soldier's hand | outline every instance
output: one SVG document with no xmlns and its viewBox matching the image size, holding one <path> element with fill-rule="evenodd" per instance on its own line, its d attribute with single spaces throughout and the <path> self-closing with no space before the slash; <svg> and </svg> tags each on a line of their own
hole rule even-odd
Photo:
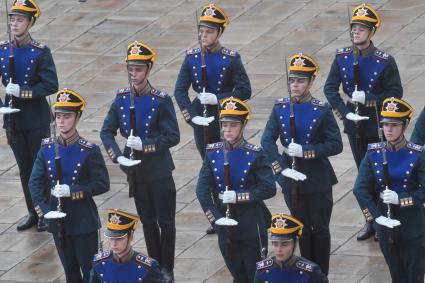
<svg viewBox="0 0 425 283">
<path fill-rule="evenodd" d="M 287 150 L 287 154 L 292 157 L 303 157 L 303 150 L 301 145 L 296 143 L 292 143 L 292 141 L 288 146 Z"/>
<path fill-rule="evenodd" d="M 201 104 L 217 105 L 218 104 L 218 100 L 216 95 L 212 93 L 207 92 L 203 92 L 198 94 L 198 99 L 200 100 Z"/>
<path fill-rule="evenodd" d="M 216 118 L 213 116 L 208 117 L 194 116 L 191 121 L 195 124 L 201 126 L 207 126 Z"/>
<path fill-rule="evenodd" d="M 228 191 L 225 191 L 223 194 L 223 203 L 226 204 L 231 203 L 235 204 L 236 202 L 236 192 L 232 190 Z"/>
<path fill-rule="evenodd" d="M 134 136 L 130 135 L 127 140 L 126 146 L 131 148 L 135 150 L 142 151 L 143 149 L 143 145 L 142 141 L 139 136 Z"/>
<path fill-rule="evenodd" d="M 399 205 L 400 203 L 398 195 L 396 192 L 388 189 L 387 189 L 383 191 L 383 195 L 382 198 L 384 203 L 389 204 Z"/>
<path fill-rule="evenodd" d="M 345 117 L 346 119 L 356 122 L 363 120 L 369 120 L 369 117 L 365 116 L 361 116 L 353 113 L 351 112 L 349 112 Z"/>
<path fill-rule="evenodd" d="M 307 176 L 304 174 L 295 170 L 288 168 L 287 168 L 281 172 L 282 175 L 286 177 L 290 178 L 296 181 L 302 181 L 306 180 Z"/>
<path fill-rule="evenodd" d="M 352 93 L 352 101 L 357 102 L 363 104 L 365 104 L 365 96 L 366 96 L 364 91 L 360 91 L 356 90 Z"/>
<path fill-rule="evenodd" d="M 6 93 L 12 95 L 16 97 L 20 97 L 20 88 L 19 84 L 9 83 L 8 84 L 6 87 Z"/>
<path fill-rule="evenodd" d="M 117 159 L 118 163 L 123 166 L 128 167 L 134 166 L 140 164 L 141 162 L 141 160 L 132 160 L 123 156 L 119 156 Z"/>
<path fill-rule="evenodd" d="M 400 221 L 382 216 L 380 216 L 374 220 L 380 225 L 385 226 L 391 229 L 397 226 L 401 225 Z"/>
<path fill-rule="evenodd" d="M 57 184 L 52 191 L 52 195 L 58 198 L 66 197 L 70 197 L 71 195 L 70 191 L 70 187 L 66 184 Z"/>
</svg>

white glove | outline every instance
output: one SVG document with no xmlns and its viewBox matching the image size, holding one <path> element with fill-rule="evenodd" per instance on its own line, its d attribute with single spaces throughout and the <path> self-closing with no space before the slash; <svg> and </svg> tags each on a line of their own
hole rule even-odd
<svg viewBox="0 0 425 283">
<path fill-rule="evenodd" d="M 387 189 L 386 188 L 383 192 L 383 196 L 382 198 L 384 203 L 388 204 L 392 204 L 396 205 L 400 204 L 399 198 L 397 193 L 394 191 Z"/>
<path fill-rule="evenodd" d="M 118 163 L 123 166 L 128 167 L 134 166 L 141 163 L 141 160 L 132 160 L 123 156 L 119 156 L 117 159 Z"/>
<path fill-rule="evenodd" d="M 12 95 L 16 97 L 20 97 L 20 88 L 19 84 L 9 83 L 8 84 L 6 87 L 6 93 L 10 95 Z"/>
<path fill-rule="evenodd" d="M 50 211 L 44 215 L 44 218 L 47 219 L 53 219 L 64 218 L 66 215 L 66 213 L 58 211 Z"/>
<path fill-rule="evenodd" d="M 218 104 L 218 100 L 216 95 L 212 93 L 204 92 L 198 94 L 198 99 L 200 100 L 201 104 L 217 105 Z"/>
<path fill-rule="evenodd" d="M 392 229 L 393 228 L 397 226 L 401 225 L 400 221 L 399 221 L 395 219 L 391 219 L 383 216 L 379 216 L 379 217 L 375 219 L 376 223 L 378 223 L 380 225 L 385 226 Z"/>
<path fill-rule="evenodd" d="M 290 178 L 296 181 L 303 181 L 307 179 L 306 175 L 302 173 L 292 169 L 288 168 L 287 168 L 281 172 L 282 175 L 286 177 Z"/>
<path fill-rule="evenodd" d="M 7 107 L 0 107 L 0 114 L 9 114 L 16 113 L 20 111 L 20 109 Z"/>
<path fill-rule="evenodd" d="M 70 189 L 70 187 L 66 184 L 57 184 L 52 191 L 52 195 L 56 197 L 56 198 L 69 197 L 71 196 Z"/>
<path fill-rule="evenodd" d="M 230 191 L 225 191 L 223 194 L 223 203 L 226 204 L 231 203 L 235 204 L 236 202 L 236 192 L 232 190 L 228 190 Z"/>
<path fill-rule="evenodd" d="M 296 143 L 292 143 L 292 141 L 288 146 L 287 153 L 289 156 L 294 157 L 303 157 L 303 150 L 301 145 Z"/>
<path fill-rule="evenodd" d="M 201 126 L 207 126 L 216 118 L 213 116 L 208 117 L 194 116 L 191 121 L 195 124 Z"/>
<path fill-rule="evenodd" d="M 365 93 L 366 92 L 362 91 L 355 90 L 352 94 L 352 101 L 357 102 L 363 104 L 365 104 Z"/>
<path fill-rule="evenodd" d="M 353 113 L 351 112 L 350 112 L 346 114 L 345 118 L 352 121 L 357 122 L 363 120 L 369 120 L 369 117 L 365 116 L 361 116 Z"/>
<path fill-rule="evenodd" d="M 139 136 L 134 136 L 130 135 L 127 140 L 126 146 L 131 148 L 135 150 L 142 151 L 143 149 L 143 145 L 142 141 Z"/>
</svg>

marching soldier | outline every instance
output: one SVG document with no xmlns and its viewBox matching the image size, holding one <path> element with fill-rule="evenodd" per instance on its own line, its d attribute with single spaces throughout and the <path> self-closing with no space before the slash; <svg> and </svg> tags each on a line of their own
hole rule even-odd
<svg viewBox="0 0 425 283">
<path fill-rule="evenodd" d="M 199 48 L 191 49 L 187 51 L 176 82 L 174 95 L 186 122 L 193 127 L 196 146 L 203 160 L 205 153 L 205 146 L 209 143 L 215 143 L 220 141 L 220 129 L 218 119 L 219 104 L 221 100 L 232 96 L 244 100 L 251 98 L 251 88 L 249 79 L 242 63 L 240 55 L 235 51 L 226 48 L 221 45 L 219 40 L 224 31 L 229 24 L 229 19 L 223 10 L 215 4 L 208 4 L 203 6 L 198 25 L 198 35 L 200 44 Z M 190 86 L 198 95 L 192 101 L 189 97 L 189 90 Z M 211 227 L 206 230 L 207 234 L 213 234 L 214 230 Z"/>
<path fill-rule="evenodd" d="M 412 107 L 406 102 L 397 98 L 384 99 L 381 114 L 384 134 L 386 142 L 369 144 L 367 153 L 361 163 L 353 191 L 362 210 L 367 220 L 373 224 L 378 233 L 380 247 L 389 268 L 393 282 L 424 282 L 424 274 L 425 256 L 423 243 L 425 238 L 425 217 L 422 205 L 425 201 L 425 159 L 423 147 L 409 142 L 405 139 L 404 134 L 413 113 Z M 375 195 L 380 196 L 376 200 Z M 373 192 L 370 188 L 374 188 Z"/>
<path fill-rule="evenodd" d="M 295 256 L 295 251 L 297 244 L 297 240 L 302 233 L 303 229 L 303 224 L 295 218 L 291 216 L 283 214 L 277 214 L 272 217 L 270 230 L 272 245 L 274 256 L 263 260 L 257 263 L 257 268 L 254 283 L 279 283 L 283 282 L 294 283 L 302 282 L 311 283 L 328 283 L 327 276 L 320 271 L 320 266 L 302 257 Z"/>
<path fill-rule="evenodd" d="M 131 87 L 118 90 L 115 100 L 112 104 L 104 122 L 100 135 L 106 149 L 112 161 L 120 164 L 126 173 L 130 191 L 134 192 L 135 204 L 142 223 L 148 254 L 159 262 L 168 282 L 173 281 L 173 275 L 176 231 L 175 224 L 176 200 L 176 190 L 172 174 L 175 167 L 169 149 L 180 142 L 180 135 L 174 107 L 170 96 L 152 87 L 148 80 L 156 55 L 152 48 L 146 44 L 141 42 L 129 43 L 127 50 L 127 64 Z M 115 139 L 118 130 L 127 140 L 123 154 L 115 140 Z M 131 107 L 135 107 L 134 121 L 130 118 L 131 114 Z M 140 164 L 136 164 L 136 160 L 141 160 Z"/>
<path fill-rule="evenodd" d="M 292 215 L 299 219 L 305 226 L 304 232 L 300 239 L 300 250 L 302 256 L 319 264 L 324 273 L 328 275 L 330 251 L 330 235 L 329 226 L 333 205 L 332 186 L 337 183 L 337 179 L 328 157 L 342 153 L 343 146 L 339 129 L 332 112 L 331 106 L 311 96 L 310 90 L 319 69 L 317 63 L 310 57 L 301 53 L 291 57 L 288 72 L 288 88 L 290 92 L 290 97 L 277 100 L 268 121 L 262 137 L 261 143 L 268 156 L 276 178 L 282 189 L 286 203 Z M 285 150 L 284 155 L 279 153 L 276 143 L 278 137 Z M 295 161 L 297 165 L 296 168 L 291 168 L 291 163 Z"/>
<path fill-rule="evenodd" d="M 261 249 L 260 240 L 263 246 L 267 241 L 267 230 L 270 214 L 263 201 L 274 196 L 276 191 L 271 170 L 267 163 L 266 158 L 261 148 L 247 142 L 243 136 L 244 129 L 251 116 L 251 111 L 248 105 L 240 100 L 232 97 L 224 99 L 221 103 L 220 121 L 223 132 L 223 142 L 216 143 L 207 145 L 206 155 L 199 175 L 196 192 L 199 201 L 208 219 L 218 233 L 219 246 L 225 262 L 231 273 L 235 282 L 253 282 L 255 271 L 255 263 L 260 260 Z M 214 204 L 211 194 L 211 190 L 218 194 L 218 200 Z M 218 226 L 229 222 L 235 224 L 234 220 L 238 222 L 237 226 Z"/>
<path fill-rule="evenodd" d="M 109 242 L 112 251 L 104 252 L 100 252 L 94 257 L 93 266 L 90 283 L 99 283 L 107 282 L 111 283 L 128 282 L 159 283 L 165 282 L 158 263 L 155 259 L 146 256 L 133 250 L 132 245 L 134 234 L 140 220 L 138 216 L 118 210 L 108 209 L 107 229 L 105 235 Z"/>
<path fill-rule="evenodd" d="M 374 9 L 364 4 L 356 7 L 353 11 L 350 23 L 351 30 L 352 46 L 338 49 L 324 87 L 324 94 L 339 118 L 343 120 L 344 126 L 344 131 L 348 136 L 351 150 L 358 169 L 360 163 L 366 152 L 368 143 L 379 142 L 374 106 L 380 108 L 384 99 L 391 97 L 402 97 L 403 92 L 399 72 L 395 61 L 393 57 L 375 47 L 371 39 L 381 24 L 380 16 Z M 373 227 L 366 222 L 364 226 L 357 235 L 357 240 L 365 240 L 374 234 Z M 339 88 L 342 83 L 343 92 L 349 97 L 346 104 L 339 93 Z"/>
<path fill-rule="evenodd" d="M 39 218 L 35 212 L 28 186 L 28 183 L 33 165 L 40 147 L 40 139 L 49 137 L 50 110 L 45 97 L 55 93 L 58 89 L 58 80 L 55 66 L 50 49 L 46 46 L 32 39 L 29 31 L 41 14 L 39 7 L 34 0 L 21 1 L 15 0 L 9 12 L 11 41 L 0 42 L 0 58 L 3 66 L 0 70 L 0 74 L 7 93 L 4 107 L 0 108 L 0 114 L 11 113 L 4 116 L 3 128 L 5 128 L 8 142 L 12 149 L 19 169 L 19 173 L 28 213 L 17 225 L 18 232 L 37 225 L 37 231 L 45 231 L 47 227 L 43 219 Z M 10 106 L 21 111 L 17 113 L 8 110 Z"/>
<path fill-rule="evenodd" d="M 421 145 L 425 145 L 425 106 L 424 108 L 421 112 L 415 124 L 415 126 L 410 139 L 411 142 L 417 144 Z"/>
<path fill-rule="evenodd" d="M 57 92 L 56 103 L 54 104 L 55 120 L 59 134 L 58 138 L 48 138 L 42 140 L 41 147 L 33 168 L 29 184 L 30 191 L 39 217 L 45 217 L 48 222 L 48 231 L 53 234 L 54 241 L 60 258 L 65 271 L 66 281 L 70 283 L 88 281 L 93 257 L 97 253 L 98 239 L 97 229 L 100 229 L 100 223 L 97 207 L 92 197 L 109 191 L 109 177 L 103 157 L 98 146 L 89 142 L 80 136 L 76 128 L 86 103 L 82 96 L 76 92 L 69 89 L 62 89 Z M 51 195 L 48 199 L 44 193 L 46 187 L 52 187 Z"/>
</svg>

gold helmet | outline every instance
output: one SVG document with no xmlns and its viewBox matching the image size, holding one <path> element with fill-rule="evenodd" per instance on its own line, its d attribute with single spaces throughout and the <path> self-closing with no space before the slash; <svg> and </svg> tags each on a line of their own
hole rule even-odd
<svg viewBox="0 0 425 283">
<path fill-rule="evenodd" d="M 220 104 L 220 122 L 227 121 L 238 121 L 246 124 L 249 119 L 250 121 L 252 111 L 246 102 L 236 98 L 230 97 L 224 99 Z"/>
</svg>

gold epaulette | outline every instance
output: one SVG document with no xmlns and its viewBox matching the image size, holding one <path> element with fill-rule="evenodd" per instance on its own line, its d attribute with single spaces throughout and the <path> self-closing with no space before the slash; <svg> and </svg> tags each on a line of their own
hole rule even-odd
<svg viewBox="0 0 425 283">
<path fill-rule="evenodd" d="M 256 269 L 259 270 L 269 267 L 273 265 L 273 260 L 272 258 L 268 258 L 266 259 L 265 259 L 256 263 Z"/>
<path fill-rule="evenodd" d="M 37 41 L 33 40 L 32 40 L 30 44 L 35 47 L 42 49 L 45 48 L 45 45 L 42 44 Z"/>
<path fill-rule="evenodd" d="M 238 54 L 238 52 L 236 51 L 231 50 L 226 48 L 222 48 L 222 51 L 221 49 L 222 54 L 227 55 L 233 57 L 237 56 Z"/>
<path fill-rule="evenodd" d="M 379 50 L 375 50 L 374 55 L 379 58 L 384 60 L 388 60 L 389 56 L 389 54 Z"/>
<path fill-rule="evenodd" d="M 213 150 L 218 149 L 223 147 L 223 143 L 222 142 L 218 142 L 218 143 L 207 144 L 206 147 L 207 150 Z"/>
<path fill-rule="evenodd" d="M 336 50 L 336 54 L 339 55 L 344 54 L 348 54 L 352 53 L 353 49 L 352 51 L 352 47 L 345 47 L 343 48 L 339 48 Z"/>
<path fill-rule="evenodd" d="M 199 48 L 193 48 L 186 51 L 187 56 L 188 55 L 192 55 L 197 54 L 201 52 L 201 49 Z"/>
<path fill-rule="evenodd" d="M 78 142 L 80 145 L 88 148 L 92 148 L 96 145 L 82 138 L 80 138 Z"/>
<path fill-rule="evenodd" d="M 151 92 L 151 94 L 161 98 L 163 99 L 164 98 L 167 96 L 168 96 L 168 94 L 159 90 L 155 89 L 152 89 Z"/>
</svg>

